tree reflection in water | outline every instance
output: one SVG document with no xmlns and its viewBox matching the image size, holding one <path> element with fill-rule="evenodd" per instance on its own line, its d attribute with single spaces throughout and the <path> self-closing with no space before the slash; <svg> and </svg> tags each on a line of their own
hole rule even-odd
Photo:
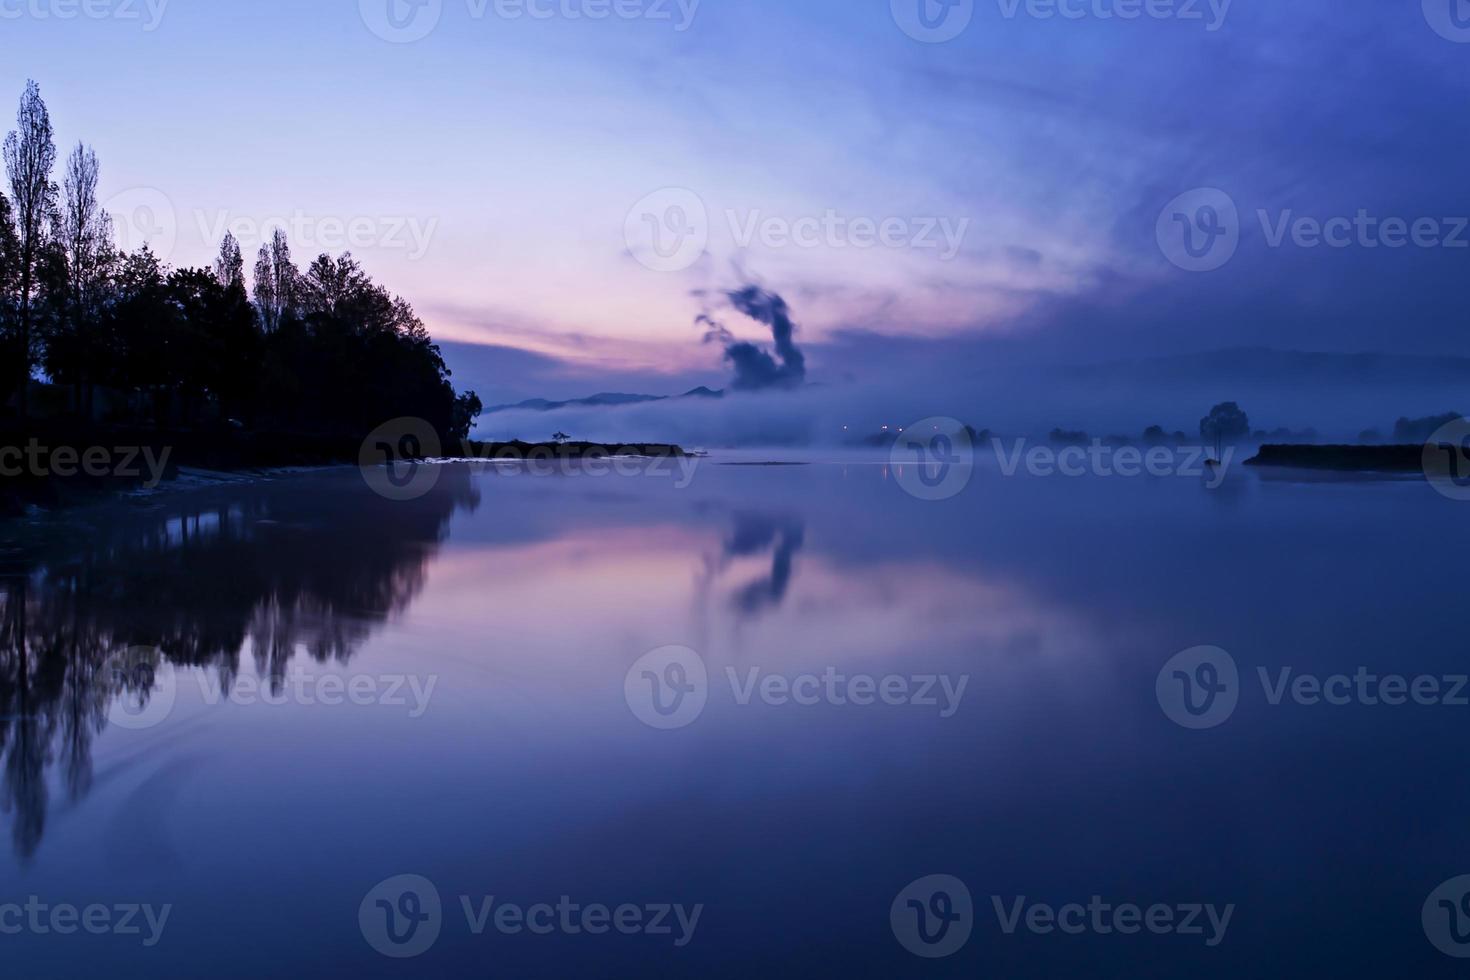
<svg viewBox="0 0 1470 980">
<path fill-rule="evenodd" d="M 0 755 L 4 755 L 0 808 L 9 817 L 15 851 L 24 859 L 34 855 L 43 839 L 50 794 L 48 772 L 55 767 L 69 800 L 80 800 L 92 786 L 92 742 L 107 726 L 108 708 L 122 694 L 146 700 L 151 684 L 144 673 L 114 670 L 109 662 L 129 648 L 153 647 L 165 663 L 207 670 L 225 695 L 234 688 L 247 638 L 261 680 L 279 695 L 292 660 L 301 652 L 316 662 L 345 664 L 372 633 L 409 605 L 422 589 L 429 560 L 440 547 L 455 510 L 478 508 L 479 492 L 467 467 L 445 467 L 432 493 L 411 502 L 388 501 L 370 492 L 355 473 L 334 473 L 240 490 L 225 500 L 185 493 L 144 514 L 112 506 L 73 517 L 91 522 L 82 541 L 21 550 L 25 557 L 0 566 Z"/>
</svg>

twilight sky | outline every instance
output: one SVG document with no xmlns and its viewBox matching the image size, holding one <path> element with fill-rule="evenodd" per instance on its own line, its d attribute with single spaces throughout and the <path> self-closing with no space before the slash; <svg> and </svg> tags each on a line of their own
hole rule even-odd
<svg viewBox="0 0 1470 980">
<path fill-rule="evenodd" d="M 1254 345 L 1319 350 L 1470 354 L 1463 295 L 1470 249 L 1466 108 L 1470 103 L 1470 5 L 1458 0 L 1122 0 L 947 0 L 660 0 L 168 0 L 0 0 L 7 56 L 0 64 L 5 113 L 29 76 L 41 83 L 63 150 L 80 137 L 96 147 L 121 235 L 146 234 L 174 265 L 206 263 L 226 226 L 253 252 L 269 223 L 286 225 L 299 260 L 346 247 L 419 310 L 439 340 L 492 346 L 461 361 L 515 374 L 486 399 L 672 388 L 726 378 L 718 347 L 701 344 L 695 316 L 712 311 L 741 338 L 770 340 L 767 331 L 717 302 L 720 291 L 757 281 L 790 301 L 815 379 L 858 379 L 893 368 L 1017 356 L 1081 361 Z M 1298 219 L 1339 220 L 1330 245 Z M 1212 250 L 1193 258 L 1181 240 L 1186 229 Z M 947 43 L 916 40 L 959 30 Z"/>
</svg>

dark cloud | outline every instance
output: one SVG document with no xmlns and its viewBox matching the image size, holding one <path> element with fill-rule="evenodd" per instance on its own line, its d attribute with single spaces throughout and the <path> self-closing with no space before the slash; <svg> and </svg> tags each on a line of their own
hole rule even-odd
<svg viewBox="0 0 1470 980">
<path fill-rule="evenodd" d="M 756 391 L 775 388 L 794 388 L 804 383 L 806 376 L 806 358 L 793 339 L 796 329 L 787 302 L 779 295 L 755 285 L 747 285 L 725 294 L 725 298 L 735 310 L 770 328 L 774 344 L 774 354 L 753 343 L 738 341 L 725 325 L 706 313 L 699 314 L 695 323 L 705 329 L 704 342 L 725 344 L 725 357 L 736 373 L 730 385 L 737 391 Z"/>
</svg>

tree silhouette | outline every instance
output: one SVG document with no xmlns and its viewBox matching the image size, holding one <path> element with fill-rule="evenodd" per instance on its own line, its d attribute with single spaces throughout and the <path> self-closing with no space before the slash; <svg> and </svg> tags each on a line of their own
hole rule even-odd
<svg viewBox="0 0 1470 980">
<path fill-rule="evenodd" d="M 239 243 L 232 234 L 227 232 L 221 243 L 220 252 L 215 264 L 215 275 L 220 284 L 228 289 L 238 287 L 243 293 L 246 288 L 243 254 Z"/>
<path fill-rule="evenodd" d="M 410 305 L 375 282 L 351 254 L 316 256 L 303 274 L 293 262 L 291 244 L 279 228 L 260 248 L 253 273 L 253 303 L 247 285 L 243 248 L 227 233 L 210 269 L 167 268 L 146 244 L 124 254 L 113 246 L 110 218 L 98 203 L 99 162 L 94 150 L 79 142 L 66 161 L 63 189 L 50 182 L 55 156 L 50 117 L 33 81 L 22 96 L 17 129 L 5 140 L 4 153 L 11 196 L 0 195 L 0 404 L 19 386 L 21 417 L 27 417 L 26 391 L 35 366 L 41 363 L 50 382 L 74 386 L 77 413 L 88 422 L 150 422 L 157 427 L 271 430 L 272 435 L 330 436 L 339 446 L 361 438 L 388 419 L 422 417 L 447 438 L 466 438 L 483 407 L 475 392 L 456 393 L 439 349 Z M 109 408 L 99 417 L 93 391 L 106 388 Z"/>
<path fill-rule="evenodd" d="M 12 198 L 16 234 L 18 243 L 19 329 L 15 353 L 18 374 L 20 415 L 27 415 L 29 383 L 35 354 L 32 327 L 32 301 L 38 264 L 44 245 L 48 226 L 56 209 L 57 189 L 51 178 L 56 154 L 49 114 L 35 82 L 28 80 L 17 115 L 17 129 L 8 134 L 4 143 L 3 152 Z"/>
<path fill-rule="evenodd" d="M 1201 438 L 1214 443 L 1217 460 L 1223 456 L 1223 443 L 1248 437 L 1251 431 L 1249 418 L 1235 402 L 1227 402 L 1215 406 L 1207 417 L 1201 420 L 1200 427 Z"/>
<path fill-rule="evenodd" d="M 98 200 L 99 165 L 97 155 L 79 142 L 67 160 L 61 208 L 56 212 L 53 229 L 55 272 L 49 277 L 53 291 L 54 328 L 46 339 L 46 370 L 54 380 L 70 383 L 75 387 L 77 408 L 90 420 L 94 411 L 92 389 L 104 358 L 98 331 L 113 256 L 111 219 Z"/>
</svg>

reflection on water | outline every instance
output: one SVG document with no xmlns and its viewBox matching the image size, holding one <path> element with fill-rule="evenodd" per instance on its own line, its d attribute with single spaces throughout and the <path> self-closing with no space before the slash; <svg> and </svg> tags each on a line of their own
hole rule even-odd
<svg viewBox="0 0 1470 980">
<path fill-rule="evenodd" d="M 234 688 L 242 652 L 249 648 L 258 674 L 278 693 L 290 661 L 300 654 L 319 663 L 347 661 L 374 629 L 405 608 L 423 587 L 426 565 L 439 546 L 453 510 L 479 506 L 479 491 L 466 471 L 454 471 L 443 492 L 410 504 L 394 504 L 370 494 L 246 490 L 243 500 L 197 500 L 187 495 L 141 513 L 114 507 L 94 512 L 75 546 L 15 563 L 0 582 L 0 749 L 4 754 L 3 809 L 11 818 L 14 849 L 25 858 L 34 854 L 44 835 L 48 802 L 47 767 L 59 768 L 68 799 L 77 802 L 92 786 L 92 740 L 105 729 L 108 707 L 126 694 L 146 705 L 152 672 L 118 668 L 139 666 L 125 652 L 139 648 L 155 649 L 168 664 L 207 669 L 226 695 Z"/>
<path fill-rule="evenodd" d="M 301 975 L 402 976 L 363 939 L 356 910 L 377 884 L 406 872 L 432 880 L 445 900 L 444 934 L 413 968 L 427 975 L 606 976 L 913 976 L 926 966 L 896 942 L 887 919 L 895 894 L 927 874 L 964 880 L 984 913 L 992 898 L 1236 903 L 1228 940 L 1208 950 L 1184 941 L 1001 933 L 991 920 L 933 976 L 1248 976 L 1269 960 L 1285 975 L 1435 975 L 1440 954 L 1424 941 L 1417 910 L 1434 887 L 1467 869 L 1469 784 L 1459 777 L 1464 709 L 1272 705 L 1253 683 L 1258 672 L 1465 674 L 1454 587 L 1470 532 L 1460 506 L 1419 483 L 1277 483 L 1242 470 L 1217 492 L 1185 479 L 1054 480 L 981 471 L 964 494 L 933 504 L 914 499 L 882 462 L 854 458 L 803 467 L 703 467 L 685 490 L 651 477 L 586 478 L 449 467 L 428 496 L 403 504 L 376 498 L 350 470 L 77 513 L 6 543 L 0 633 L 0 748 L 10 853 L 0 854 L 0 896 L 173 902 L 167 939 L 153 950 L 40 936 L 4 940 L 21 964 L 53 963 L 58 976 L 108 967 L 146 976 L 192 976 L 207 956 L 217 976 L 261 976 L 289 958 Z M 213 691 L 290 688 L 301 673 L 408 674 L 438 683 L 429 710 L 193 700 L 147 731 L 122 730 L 108 709 L 150 691 L 146 675 L 108 669 L 114 654 L 142 645 Z M 706 904 L 696 940 L 677 953 L 626 937 L 475 936 L 452 918 L 460 896 Z M 1157 675 L 1175 654 L 1206 644 L 1231 652 L 1246 688 L 1227 725 L 1191 732 L 1171 722 L 1157 699 Z M 708 705 L 688 728 L 656 731 L 629 709 L 624 680 L 640 657 L 674 645 L 696 651 L 709 675 Z M 958 708 L 740 698 L 748 677 L 826 675 L 952 679 Z M 261 941 L 217 957 L 244 924 Z"/>
<path fill-rule="evenodd" d="M 726 561 L 768 553 L 772 554 L 770 572 L 738 590 L 733 600 L 737 609 L 748 616 L 756 615 L 765 608 L 779 605 L 786 596 L 794 570 L 794 558 L 804 545 L 805 522 L 799 517 L 780 517 L 756 513 L 740 512 L 735 515 L 735 526 L 725 543 L 724 554 Z"/>
</svg>

